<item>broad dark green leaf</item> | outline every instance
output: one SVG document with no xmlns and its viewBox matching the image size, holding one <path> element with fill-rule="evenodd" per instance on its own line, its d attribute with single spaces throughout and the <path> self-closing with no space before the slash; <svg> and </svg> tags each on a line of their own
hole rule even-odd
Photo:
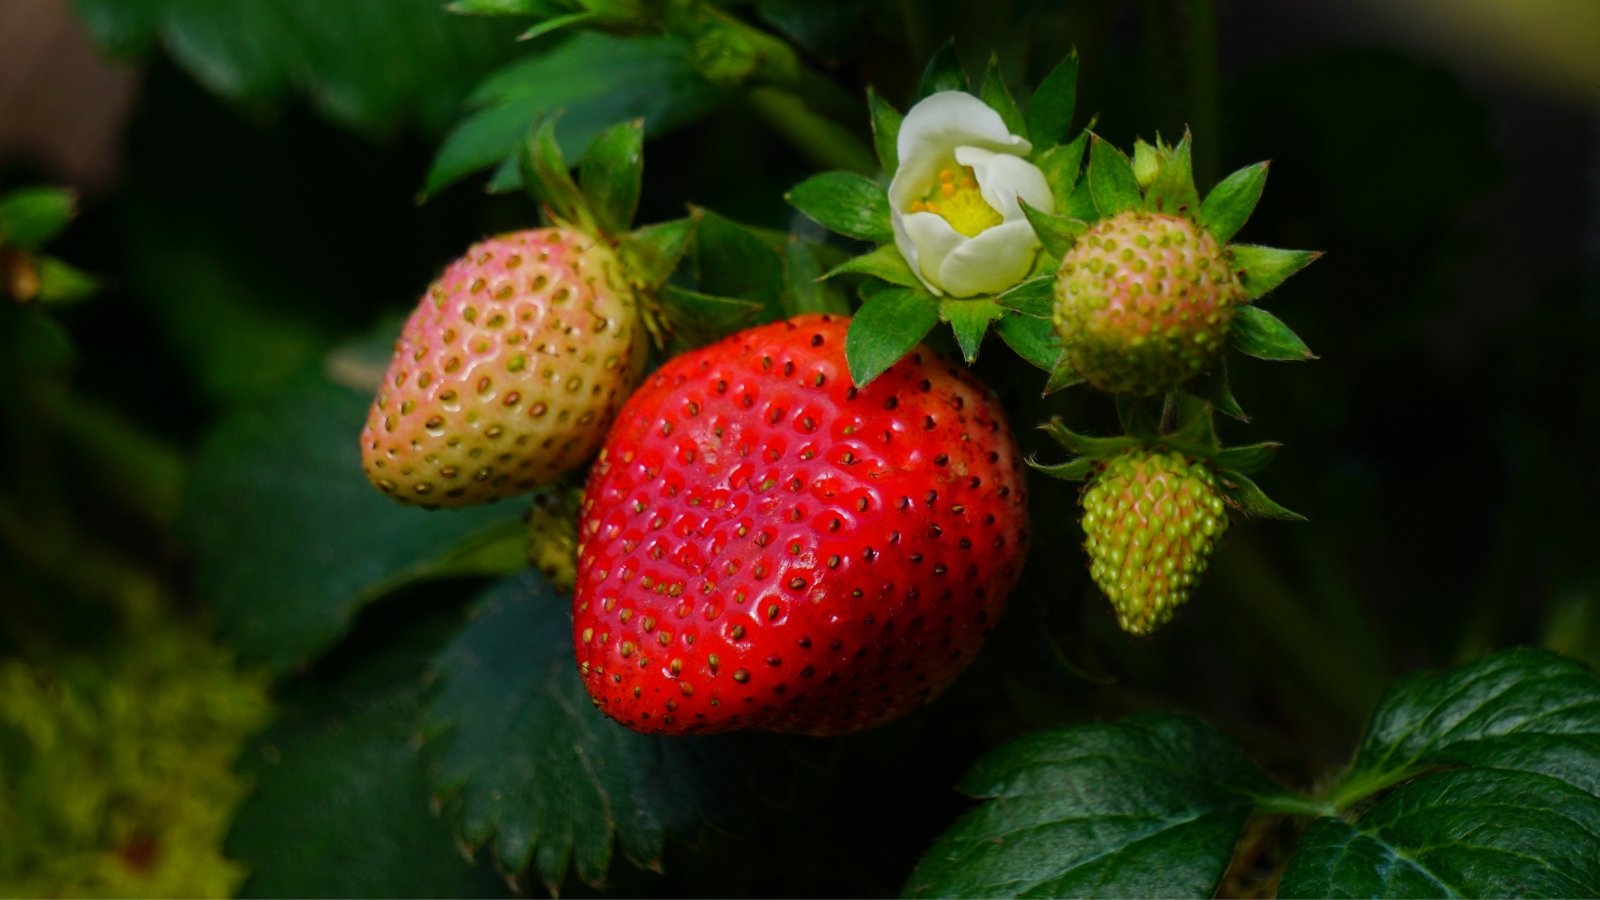
<svg viewBox="0 0 1600 900">
<path fill-rule="evenodd" d="M 76 196 L 70 189 L 35 187 L 16 190 L 0 196 L 0 243 L 26 250 L 35 250 L 52 240 L 64 230 L 76 213 Z"/>
<path fill-rule="evenodd" d="M 998 113 L 1011 134 L 1029 138 L 1028 129 L 1022 112 L 1005 81 L 1000 66 L 998 54 L 991 54 L 984 80 L 979 96 L 984 102 Z"/>
<path fill-rule="evenodd" d="M 1240 230 L 1252 213 L 1263 191 L 1269 166 L 1266 161 L 1236 171 L 1214 187 L 1204 200 L 1199 211 L 1199 222 L 1221 243 L 1226 244 Z"/>
<path fill-rule="evenodd" d="M 1176 147 L 1164 148 L 1157 153 L 1158 167 L 1156 175 L 1145 192 L 1143 208 L 1148 211 L 1187 216 L 1195 214 L 1199 210 L 1200 202 L 1192 171 L 1191 144 L 1190 134 L 1186 133 Z"/>
<path fill-rule="evenodd" d="M 699 289 L 708 294 L 759 304 L 771 320 L 782 316 L 782 300 L 785 290 L 784 262 L 778 250 L 750 229 L 710 211 L 698 211 L 699 219 L 694 250 L 696 279 Z"/>
<path fill-rule="evenodd" d="M 940 319 L 950 324 L 966 362 L 969 366 L 976 361 L 983 339 L 992 323 L 1006 314 L 1006 310 L 987 297 L 966 299 L 944 298 L 940 304 Z"/>
<path fill-rule="evenodd" d="M 869 87 L 867 92 L 875 150 L 884 172 L 892 174 L 898 167 L 897 138 L 904 116 L 890 104 Z"/>
<path fill-rule="evenodd" d="M 987 800 L 941 836 L 913 873 L 903 893 L 908 897 L 1212 896 L 1222 878 L 1241 829 L 1259 799 L 1283 793 L 1228 740 L 1192 719 L 1153 715 L 1113 724 L 1054 729 L 1025 736 L 985 756 L 960 783 L 963 793 Z"/>
<path fill-rule="evenodd" d="M 919 97 L 926 97 L 934 93 L 945 91 L 970 91 L 970 84 L 964 67 L 956 50 L 955 44 L 952 39 L 946 43 L 930 60 L 924 71 L 919 90 Z"/>
<path fill-rule="evenodd" d="M 1096 135 L 1091 137 L 1090 159 L 1088 165 L 1087 182 L 1089 191 L 1100 217 L 1109 217 L 1121 212 L 1138 208 L 1141 202 L 1140 190 L 1128 158 L 1115 146 Z M 1072 215 L 1070 208 L 1066 214 Z"/>
<path fill-rule="evenodd" d="M 500 167 L 490 186 L 504 191 L 517 185 L 513 160 L 518 142 L 541 114 L 564 109 L 557 131 L 557 139 L 570 158 L 578 158 L 601 130 L 619 122 L 642 118 L 646 137 L 666 132 L 705 114 L 726 99 L 726 92 L 704 79 L 693 66 L 691 44 L 678 38 L 662 36 L 619 37 L 596 32 L 581 32 L 555 45 L 528 55 L 484 79 L 467 102 L 474 110 L 458 123 L 444 141 L 426 179 L 424 190 L 430 194 L 479 170 Z"/>
<path fill-rule="evenodd" d="M 538 574 L 529 572 L 502 584 L 482 599 L 475 619 L 438 658 L 439 690 L 428 711 L 428 732 L 440 751 L 435 786 L 448 799 L 446 809 L 469 847 L 489 845 L 502 866 L 515 873 L 530 867 L 553 893 L 570 865 L 584 882 L 597 885 L 605 879 L 616 847 L 635 866 L 659 870 L 666 836 L 692 837 L 703 821 L 734 829 L 748 812 L 750 798 L 784 777 L 772 752 L 745 752 L 754 742 L 742 737 L 689 738 L 640 735 L 610 720 L 592 706 L 573 661 L 570 598 L 551 589 Z"/>
<path fill-rule="evenodd" d="M 841 171 L 818 174 L 795 186 L 786 196 L 786 200 L 799 211 L 828 229 L 852 238 L 879 243 L 893 242 L 894 237 L 890 221 L 889 203 L 885 187 L 859 174 Z"/>
<path fill-rule="evenodd" d="M 1239 307 L 1228 334 L 1229 345 L 1247 355 L 1266 360 L 1281 361 L 1300 361 L 1314 358 L 1314 354 L 1288 326 L 1272 314 L 1252 305 L 1246 304 Z"/>
<path fill-rule="evenodd" d="M 1078 57 L 1075 48 L 1044 78 L 1029 100 L 1025 117 L 1029 136 L 1037 148 L 1049 148 L 1061 142 L 1068 134 L 1074 113 L 1078 70 Z"/>
<path fill-rule="evenodd" d="M 1064 256 L 1072 247 L 1078 238 L 1088 231 L 1089 223 L 1062 215 L 1043 212 L 1030 206 L 1024 201 L 1019 201 L 1024 214 L 1047 254 L 1057 258 Z"/>
<path fill-rule="evenodd" d="M 864 386 L 890 367 L 920 342 L 939 320 L 939 301 L 925 290 L 918 288 L 891 287 L 870 295 L 851 321 L 846 338 L 846 357 L 856 386 Z"/>
<path fill-rule="evenodd" d="M 590 146 L 582 161 L 579 180 L 583 192 L 601 228 L 611 235 L 621 235 L 628 231 L 637 210 L 643 175 L 643 121 L 636 119 L 615 125 L 600 134 Z"/>
<path fill-rule="evenodd" d="M 1254 245 L 1235 244 L 1229 247 L 1233 266 L 1238 273 L 1247 299 L 1253 300 L 1261 297 L 1275 289 L 1288 278 L 1323 255 L 1317 251 L 1288 250 Z"/>
<path fill-rule="evenodd" d="M 836 284 L 825 281 L 816 245 L 802 240 L 797 235 L 791 235 L 785 249 L 785 315 L 790 316 L 814 312 L 848 315 L 851 311 L 848 299 Z"/>
<path fill-rule="evenodd" d="M 1372 717 L 1353 766 L 1330 801 L 1342 810 L 1360 809 L 1354 816 L 1319 818 L 1308 830 L 1282 878 L 1282 896 L 1594 896 L 1600 893 L 1600 678 L 1581 664 L 1542 650 L 1519 647 L 1447 672 L 1414 675 L 1391 688 Z M 1374 805 L 1361 805 L 1372 795 L 1382 795 Z"/>
<path fill-rule="evenodd" d="M 331 120 L 370 134 L 386 134 L 417 123 L 431 131 L 446 127 L 473 84 L 515 52 L 516 23 L 448 15 L 441 0 L 368 0 L 358 8 L 322 0 L 234 0 L 225 4 L 185 0 L 74 0 L 75 8 L 95 38 L 115 51 L 143 50 L 158 39 L 174 59 L 214 93 L 252 106 L 279 105 L 292 94 L 301 94 Z M 508 150 L 533 119 L 525 118 L 505 145 Z"/>
<path fill-rule="evenodd" d="M 1048 319 L 1013 313 L 1002 318 L 996 326 L 996 331 L 1008 346 L 1027 362 L 1046 372 L 1051 371 L 1062 352 L 1062 344 L 1052 324 Z"/>
<path fill-rule="evenodd" d="M 865 254 L 850 259 L 828 272 L 826 277 L 830 278 L 844 274 L 862 274 L 869 275 L 900 286 L 917 287 L 921 283 L 894 243 L 886 243 Z"/>
<path fill-rule="evenodd" d="M 317 656 L 344 634 L 359 609 L 400 584 L 452 570 L 461 555 L 503 538 L 521 547 L 520 507 L 512 502 L 447 512 L 432 512 L 401 506 L 369 485 L 361 468 L 358 440 L 371 395 L 339 386 L 319 374 L 301 377 L 270 401 L 227 418 L 206 440 L 198 456 L 183 517 L 184 529 L 195 549 L 197 588 L 215 610 L 218 627 L 248 661 L 283 673 Z M 382 372 L 381 361 L 370 368 L 374 377 Z"/>
<path fill-rule="evenodd" d="M 1040 155 L 1037 161 L 1050 187 L 1057 214 L 1070 210 L 1072 193 L 1077 185 L 1083 156 L 1090 134 L 1086 131 L 1067 144 L 1051 148 Z"/>
</svg>

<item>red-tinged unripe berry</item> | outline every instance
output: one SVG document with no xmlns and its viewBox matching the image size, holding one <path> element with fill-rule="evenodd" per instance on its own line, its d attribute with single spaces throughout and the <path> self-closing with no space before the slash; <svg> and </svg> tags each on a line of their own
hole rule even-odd
<svg viewBox="0 0 1600 900">
<path fill-rule="evenodd" d="M 646 347 L 638 305 L 613 251 L 581 231 L 552 227 L 509 233 L 475 244 L 431 286 L 401 332 L 361 437 L 364 468 L 373 485 L 397 499 L 428 507 L 456 507 L 496 500 L 547 484 L 584 463 L 600 445 L 609 423 L 639 376 Z"/>
<path fill-rule="evenodd" d="M 1095 223 L 1063 257 L 1056 279 L 1053 321 L 1075 370 L 1096 388 L 1110 393 L 1152 396 L 1173 390 L 1211 368 L 1225 343 L 1227 332 L 1243 293 L 1223 247 L 1207 231 L 1188 218 L 1130 210 Z"/>
<path fill-rule="evenodd" d="M 1176 609 L 1188 600 L 1229 522 L 1215 474 L 1201 462 L 1193 461 L 1177 453 L 1139 449 L 1126 452 L 1110 461 L 1082 494 L 1083 525 L 1092 576 L 1113 605 L 1122 629 L 1134 634 L 1147 635 L 1171 619 Z"/>
</svg>

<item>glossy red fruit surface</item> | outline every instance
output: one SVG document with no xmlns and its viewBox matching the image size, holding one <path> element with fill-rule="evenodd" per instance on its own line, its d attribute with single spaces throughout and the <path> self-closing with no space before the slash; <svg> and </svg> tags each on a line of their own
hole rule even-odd
<svg viewBox="0 0 1600 900">
<path fill-rule="evenodd" d="M 884 723 L 925 704 L 969 664 L 998 619 L 1021 569 L 1027 541 L 1026 502 L 1020 456 L 995 396 L 960 366 L 919 347 L 865 388 L 853 388 L 845 358 L 846 318 L 813 315 L 755 328 L 667 362 L 625 404 L 590 475 L 581 513 L 573 629 L 578 663 L 597 707 L 630 727 L 645 732 L 696 733 L 752 728 L 815 734 L 839 734 Z"/>
</svg>

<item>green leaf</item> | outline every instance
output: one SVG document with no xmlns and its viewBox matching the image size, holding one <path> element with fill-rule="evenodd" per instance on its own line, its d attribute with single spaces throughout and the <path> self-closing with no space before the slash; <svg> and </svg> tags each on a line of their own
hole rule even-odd
<svg viewBox="0 0 1600 900">
<path fill-rule="evenodd" d="M 7 245 L 29 251 L 36 250 L 59 235 L 76 214 L 76 195 L 70 189 L 36 187 L 16 190 L 0 196 L 0 245 Z"/>
<path fill-rule="evenodd" d="M 784 260 L 776 249 L 750 229 L 710 211 L 696 211 L 700 218 L 695 244 L 695 271 L 699 289 L 705 293 L 757 304 L 766 310 L 768 318 L 775 319 L 782 316 L 782 299 L 785 289 Z"/>
<path fill-rule="evenodd" d="M 872 276 L 896 285 L 907 287 L 920 287 L 920 282 L 894 243 L 886 243 L 865 254 L 850 259 L 828 272 L 825 277 L 830 278 L 844 274 L 863 274 Z"/>
<path fill-rule="evenodd" d="M 1187 132 L 1176 147 L 1162 149 L 1157 155 L 1159 166 L 1155 177 L 1146 191 L 1143 203 L 1144 210 L 1184 216 L 1193 215 L 1201 207 L 1192 169 L 1190 136 Z"/>
<path fill-rule="evenodd" d="M 439 690 L 428 711 L 428 736 L 440 750 L 434 785 L 468 847 L 490 846 L 501 867 L 517 873 L 531 866 L 554 896 L 570 865 L 582 880 L 597 887 L 605 880 L 616 846 L 634 866 L 659 870 L 666 836 L 692 838 L 704 819 L 728 831 L 740 826 L 748 811 L 750 794 L 783 779 L 772 752 L 741 752 L 762 747 L 746 737 L 664 737 L 636 733 L 610 720 L 593 707 L 572 660 L 571 598 L 554 591 L 532 571 L 499 585 L 482 599 L 475 618 L 437 658 Z"/>
<path fill-rule="evenodd" d="M 1252 213 L 1262 193 L 1270 163 L 1262 162 L 1236 171 L 1214 187 L 1201 205 L 1198 220 L 1220 244 L 1226 244 L 1242 227 Z"/>
<path fill-rule="evenodd" d="M 446 15 L 440 0 L 369 0 L 356 16 L 346 5 L 315 0 L 233 0 L 223 4 L 182 0 L 74 0 L 73 6 L 97 39 L 116 50 L 144 50 L 158 39 L 170 57 L 212 92 L 253 108 L 280 106 L 293 95 L 301 95 L 330 120 L 373 136 L 390 136 L 413 124 L 434 132 L 445 127 L 474 83 L 514 53 L 515 22 Z M 508 152 L 532 121 L 531 115 L 520 121 L 505 145 Z"/>
<path fill-rule="evenodd" d="M 785 312 L 787 316 L 816 312 L 847 315 L 851 312 L 849 301 L 837 286 L 823 280 L 822 267 L 815 244 L 803 241 L 797 235 L 791 235 L 786 245 L 785 262 L 786 299 Z"/>
<path fill-rule="evenodd" d="M 1340 809 L 1360 808 L 1359 814 L 1317 819 L 1307 831 L 1282 878 L 1282 896 L 1596 896 L 1600 891 L 1600 679 L 1583 665 L 1542 650 L 1519 647 L 1447 672 L 1415 675 L 1396 684 L 1378 704 L 1351 770 L 1331 799 Z M 1387 790 L 1376 803 L 1365 805 L 1367 798 Z"/>
<path fill-rule="evenodd" d="M 85 298 L 101 290 L 100 282 L 95 277 L 60 260 L 49 256 L 42 256 L 38 258 L 39 272 L 39 301 L 51 304 L 69 304 Z"/>
<path fill-rule="evenodd" d="M 618 247 L 631 276 L 638 283 L 652 290 L 658 289 L 670 278 L 690 246 L 698 224 L 698 218 L 686 217 L 640 228 L 624 237 Z"/>
<path fill-rule="evenodd" d="M 502 538 L 521 541 L 520 508 L 511 502 L 442 513 L 401 506 L 369 485 L 362 470 L 358 440 L 371 395 L 338 386 L 319 374 L 299 378 L 266 404 L 231 415 L 205 440 L 196 463 L 181 524 L 196 553 L 196 581 L 201 595 L 213 603 L 218 627 L 247 661 L 284 673 L 317 656 L 345 634 L 359 609 L 401 584 L 451 571 L 455 555 Z M 371 377 L 381 376 L 382 360 L 371 363 Z"/>
<path fill-rule="evenodd" d="M 981 100 L 997 112 L 1011 134 L 1027 138 L 1029 133 L 1023 114 L 1009 88 L 1005 83 L 1000 67 L 998 55 L 991 53 L 983 84 L 979 96 Z"/>
<path fill-rule="evenodd" d="M 1287 250 L 1254 245 L 1234 244 L 1229 247 L 1233 267 L 1238 272 L 1246 298 L 1252 300 L 1260 298 L 1278 287 L 1288 278 L 1323 255 L 1317 251 Z"/>
<path fill-rule="evenodd" d="M 1088 223 L 1065 216 L 1042 212 L 1019 199 L 1019 203 L 1026 217 L 1047 254 L 1058 258 L 1064 256 L 1071 248 L 1079 237 L 1088 231 L 1089 227 Z"/>
<path fill-rule="evenodd" d="M 876 243 L 888 243 L 894 241 L 887 191 L 878 183 L 859 174 L 839 171 L 818 174 L 795 186 L 784 198 L 795 208 L 824 227 L 846 236 Z"/>
<path fill-rule="evenodd" d="M 709 294 L 669 284 L 662 289 L 661 298 L 673 337 L 677 339 L 676 346 L 679 351 L 704 346 L 752 325 L 760 319 L 765 308 L 762 303 L 741 298 Z"/>
<path fill-rule="evenodd" d="M 939 301 L 925 290 L 918 288 L 890 287 L 869 296 L 850 322 L 846 342 L 846 357 L 855 385 L 862 388 L 893 365 L 921 341 L 939 321 Z"/>
<path fill-rule="evenodd" d="M 1050 148 L 1038 158 L 1039 167 L 1046 177 L 1058 213 L 1065 211 L 1071 216 L 1071 199 L 1077 183 L 1084 152 L 1088 144 L 1089 132 L 1085 131 L 1068 144 Z"/>
<path fill-rule="evenodd" d="M 997 302 L 1002 306 L 1027 316 L 1049 320 L 1052 316 L 1055 300 L 1055 277 L 1051 273 L 1024 280 L 997 297 Z"/>
<path fill-rule="evenodd" d="M 1141 202 L 1139 187 L 1128 159 L 1121 150 L 1094 134 L 1091 138 L 1090 160 L 1088 166 L 1087 181 L 1090 194 L 1100 217 L 1109 217 L 1121 212 L 1138 208 Z"/>
<path fill-rule="evenodd" d="M 580 186 L 601 229 L 610 235 L 622 235 L 629 229 L 637 210 L 642 180 L 643 164 L 642 152 L 643 136 L 643 121 L 636 119 L 612 126 L 595 139 L 584 156 L 580 170 Z"/>
<path fill-rule="evenodd" d="M 553 113 L 541 117 L 523 143 L 518 158 L 522 183 L 538 203 L 560 220 L 577 225 L 585 230 L 593 230 L 595 222 L 587 200 L 572 177 L 555 136 L 555 125 L 560 113 Z"/>
<path fill-rule="evenodd" d="M 248 745 L 238 767 L 255 782 L 255 792 L 240 805 L 226 840 L 225 852 L 253 870 L 239 894 L 246 897 L 336 896 L 507 896 L 506 886 L 488 865 L 475 866 L 456 849 L 448 822 L 431 812 L 427 764 L 418 750 L 417 736 L 423 713 L 422 677 L 428 657 L 459 621 L 458 616 L 414 611 L 400 624 L 401 634 L 384 634 L 385 642 L 317 673 L 311 679 L 291 685 L 279 720 Z"/>
<path fill-rule="evenodd" d="M 613 124 L 642 118 L 646 137 L 662 134 L 706 114 L 727 99 L 727 92 L 703 78 L 694 67 L 691 44 L 681 38 L 661 36 L 620 37 L 587 30 L 529 55 L 486 78 L 467 101 L 473 109 L 446 137 L 425 180 L 424 193 L 432 194 L 472 173 L 499 166 L 492 187 L 503 190 L 517 187 L 516 166 L 507 164 L 531 124 L 543 114 L 564 109 L 555 137 L 568 156 L 578 158 L 597 134 Z"/>
<path fill-rule="evenodd" d="M 1314 355 L 1304 343 L 1289 327 L 1276 317 L 1262 309 L 1249 304 L 1240 306 L 1230 328 L 1228 337 L 1230 345 L 1241 352 L 1260 359 L 1279 361 L 1300 361 L 1312 359 Z"/>
<path fill-rule="evenodd" d="M 940 319 L 951 325 L 966 362 L 969 366 L 976 361 L 982 341 L 991 323 L 1005 315 L 1005 309 L 996 304 L 991 298 L 943 298 L 940 303 L 939 312 Z"/>
<path fill-rule="evenodd" d="M 960 783 L 963 793 L 986 800 L 941 836 L 914 871 L 903 893 L 906 897 L 1125 896 L 1211 896 L 1216 892 L 1245 821 L 1260 798 L 1283 794 L 1231 742 L 1194 720 L 1173 716 L 1149 716 L 1111 724 L 1052 729 L 1026 736 L 986 755 Z"/>
<path fill-rule="evenodd" d="M 1286 521 L 1306 521 L 1306 517 L 1282 506 L 1268 496 L 1249 478 L 1244 473 L 1234 470 L 1222 471 L 1223 492 L 1247 516 L 1258 518 Z"/>
<path fill-rule="evenodd" d="M 996 326 L 996 331 L 1004 342 L 1023 359 L 1038 368 L 1047 372 L 1051 371 L 1062 352 L 1062 344 L 1051 322 L 1047 319 L 1018 314 L 1004 316 Z"/>
<path fill-rule="evenodd" d="M 919 98 L 924 98 L 934 93 L 945 91 L 957 91 L 970 92 L 970 84 L 965 69 L 960 60 L 953 39 L 948 41 L 929 61 L 920 83 Z"/>
<path fill-rule="evenodd" d="M 539 37 L 582 23 L 602 19 L 598 12 L 586 11 L 548 18 L 530 27 L 518 36 L 518 41 L 531 41 Z"/>
<path fill-rule="evenodd" d="M 1076 91 L 1079 60 L 1074 48 L 1041 82 L 1029 101 L 1026 114 L 1027 134 L 1037 147 L 1052 148 L 1063 140 L 1069 131 L 1075 108 Z"/>
<path fill-rule="evenodd" d="M 903 115 L 869 87 L 867 92 L 875 150 L 883 170 L 886 174 L 895 172 L 899 165 L 897 145 L 898 134 L 903 120 Z"/>
<path fill-rule="evenodd" d="M 1247 475 L 1254 474 L 1268 466 L 1282 444 L 1271 441 L 1223 448 L 1215 454 L 1213 461 L 1218 468 L 1231 470 Z"/>
</svg>

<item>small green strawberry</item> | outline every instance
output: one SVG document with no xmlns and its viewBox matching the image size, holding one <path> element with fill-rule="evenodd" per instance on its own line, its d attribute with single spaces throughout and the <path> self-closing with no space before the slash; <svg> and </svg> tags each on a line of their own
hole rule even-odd
<svg viewBox="0 0 1600 900">
<path fill-rule="evenodd" d="M 1284 323 L 1253 304 L 1320 254 L 1229 243 L 1253 210 L 1266 180 L 1267 164 L 1252 165 L 1226 178 L 1201 202 L 1191 171 L 1188 136 L 1175 147 L 1139 142 L 1133 162 L 1098 137 L 1093 143 L 1086 182 L 1093 207 L 1087 220 L 1063 219 L 1055 223 L 1061 260 L 1054 279 L 1051 320 L 1064 349 L 1062 368 L 1111 394 L 1153 397 L 1185 387 L 1218 401 L 1222 409 L 1240 417 L 1221 377 L 1221 352 L 1226 344 L 1261 359 L 1308 360 L 1312 354 Z"/>
<path fill-rule="evenodd" d="M 571 590 L 575 581 L 577 545 L 577 525 L 582 496 L 582 489 L 572 488 L 537 493 L 526 516 L 528 541 L 527 554 L 528 562 L 542 573 L 551 586 L 562 592 Z"/>
<path fill-rule="evenodd" d="M 1138 447 L 1125 452 L 1109 462 L 1082 493 L 1083 525 L 1093 578 L 1114 606 L 1120 626 L 1132 634 L 1145 635 L 1169 621 L 1178 607 L 1186 603 L 1229 523 L 1215 475 L 1206 465 L 1178 453 Z"/>
</svg>

